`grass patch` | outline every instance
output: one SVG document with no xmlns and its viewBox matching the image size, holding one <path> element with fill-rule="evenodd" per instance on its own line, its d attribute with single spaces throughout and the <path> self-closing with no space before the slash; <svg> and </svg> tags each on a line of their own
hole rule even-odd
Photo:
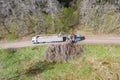
<svg viewBox="0 0 120 80">
<path fill-rule="evenodd" d="M 93 58 L 104 59 L 106 57 L 113 58 L 111 57 L 116 57 L 120 58 L 120 46 L 118 45 L 84 45 L 84 46 L 86 50 L 85 50 L 87 54 L 84 56 Z"/>
<path fill-rule="evenodd" d="M 0 73 L 0 75 L 4 80 L 4 78 L 7 79 L 17 77 L 22 74 L 25 73 L 26 70 L 28 69 L 37 62 L 41 60 L 42 60 L 42 53 L 44 53 L 46 46 L 42 46 L 40 47 L 30 47 L 18 49 L 8 49 L 0 50 L 0 58 L 2 61 L 1 60 L 2 69 Z"/>
<path fill-rule="evenodd" d="M 120 46 L 118 45 L 79 45 L 84 48 L 84 55 L 81 56 L 75 59 L 70 61 L 67 63 L 51 63 L 43 61 L 43 53 L 45 52 L 46 48 L 46 46 L 27 47 L 26 48 L 14 49 L 1 49 L 0 52 L 0 79 L 3 80 L 9 80 L 7 79 L 15 80 L 19 80 L 17 79 L 24 80 L 39 80 L 37 79 L 44 80 L 84 80 L 119 80 L 120 78 L 120 67 L 119 69 L 120 63 Z"/>
</svg>

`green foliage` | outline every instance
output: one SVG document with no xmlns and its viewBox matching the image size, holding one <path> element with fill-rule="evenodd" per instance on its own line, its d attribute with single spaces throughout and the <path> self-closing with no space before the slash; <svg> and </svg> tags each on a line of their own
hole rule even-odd
<svg viewBox="0 0 120 80">
<path fill-rule="evenodd" d="M 56 33 L 63 31 L 68 32 L 72 27 L 73 29 L 74 25 L 76 25 L 78 21 L 78 12 L 72 8 L 63 8 L 63 11 L 55 16 L 54 18 L 55 26 L 55 31 L 52 31 L 52 19 L 50 15 L 44 15 L 43 18 L 44 16 L 44 21 L 45 21 L 47 25 L 46 28 L 46 32 L 50 33 L 54 33 L 58 32 Z"/>
<path fill-rule="evenodd" d="M 45 15 L 44 14 L 43 19 L 46 23 L 46 26 L 44 26 L 46 30 L 44 31 L 47 33 L 54 33 L 56 32 L 52 30 L 52 17 L 49 15 Z"/>
<path fill-rule="evenodd" d="M 77 11 L 76 11 L 72 8 L 64 8 L 63 10 L 63 14 L 60 14 L 60 18 L 61 22 L 63 25 L 62 31 L 63 30 L 64 32 L 64 30 L 68 32 L 68 31 L 76 25 L 78 20 L 78 15 Z"/>
</svg>

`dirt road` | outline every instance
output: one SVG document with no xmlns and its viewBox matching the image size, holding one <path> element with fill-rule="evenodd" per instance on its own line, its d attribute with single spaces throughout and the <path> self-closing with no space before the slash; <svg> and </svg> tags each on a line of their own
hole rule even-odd
<svg viewBox="0 0 120 80">
<path fill-rule="evenodd" d="M 91 36 L 90 37 L 86 37 L 86 39 L 82 41 L 79 41 L 78 44 L 119 44 L 120 46 L 120 37 L 119 36 L 115 37 L 117 36 L 113 37 L 109 37 L 105 36 L 103 37 L 99 37 L 95 36 L 97 37 Z M 64 44 L 65 42 L 51 43 L 44 43 L 36 44 L 32 44 L 31 40 L 27 41 L 23 41 L 17 42 L 8 43 L 4 43 L 0 44 L 0 48 L 18 48 L 30 46 L 35 46 L 42 45 L 55 44 Z"/>
</svg>

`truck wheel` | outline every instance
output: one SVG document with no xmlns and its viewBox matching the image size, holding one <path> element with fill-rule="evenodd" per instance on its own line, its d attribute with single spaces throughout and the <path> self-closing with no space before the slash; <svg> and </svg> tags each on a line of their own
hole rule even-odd
<svg viewBox="0 0 120 80">
<path fill-rule="evenodd" d="M 85 37 L 83 36 L 82 35 L 81 40 L 85 40 Z"/>
<path fill-rule="evenodd" d="M 31 43 L 35 44 L 37 43 L 33 42 Z"/>
</svg>

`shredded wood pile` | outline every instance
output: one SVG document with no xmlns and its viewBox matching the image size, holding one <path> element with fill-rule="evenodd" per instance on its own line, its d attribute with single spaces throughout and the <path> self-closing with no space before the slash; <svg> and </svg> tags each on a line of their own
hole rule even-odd
<svg viewBox="0 0 120 80">
<path fill-rule="evenodd" d="M 67 62 L 72 59 L 76 58 L 77 56 L 82 55 L 84 50 L 83 49 L 80 45 L 69 43 L 65 43 L 67 44 L 59 44 L 49 45 L 45 52 L 44 57 L 46 61 L 51 62 L 61 62 L 59 63 L 63 62 Z"/>
</svg>

